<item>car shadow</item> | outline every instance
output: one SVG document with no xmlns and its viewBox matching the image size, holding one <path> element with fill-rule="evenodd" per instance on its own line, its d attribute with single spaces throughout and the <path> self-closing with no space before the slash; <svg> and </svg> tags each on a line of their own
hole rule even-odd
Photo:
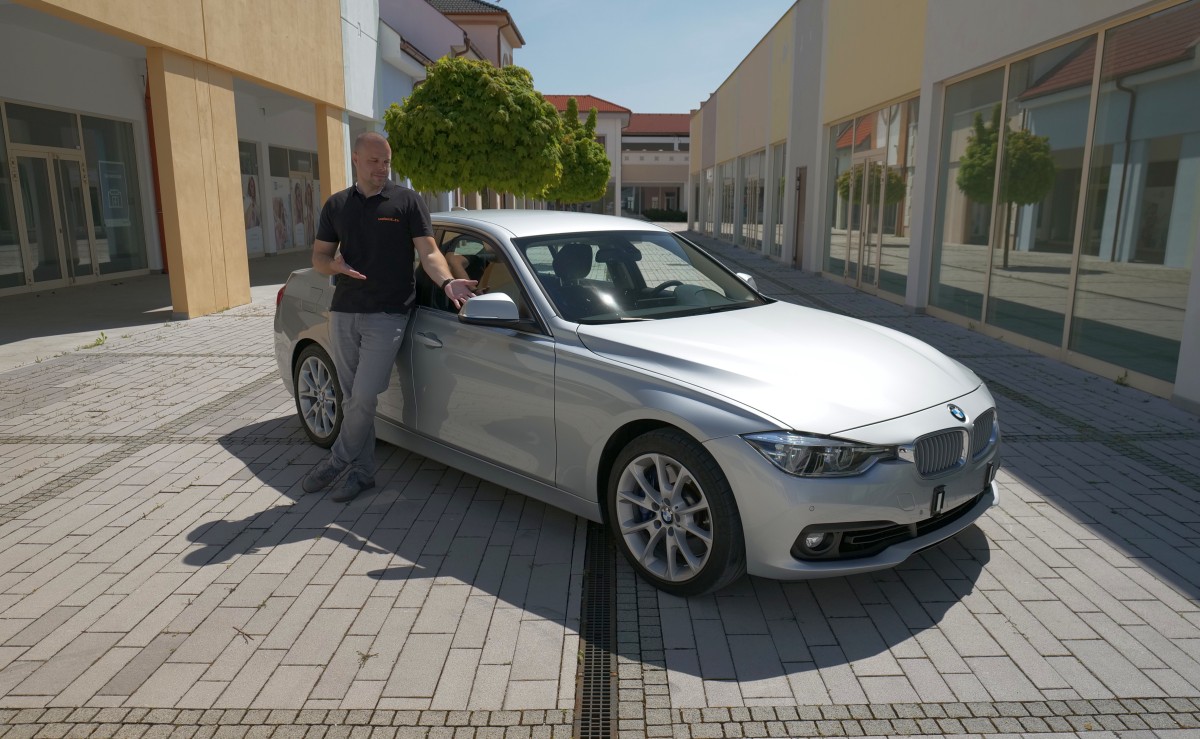
<svg viewBox="0 0 1200 739">
<path fill-rule="evenodd" d="M 816 670 L 852 666 L 856 675 L 904 675 L 898 660 L 936 652 L 945 641 L 941 627 L 947 620 L 958 621 L 951 611 L 973 597 L 988 578 L 984 570 L 990 559 L 988 540 L 979 527 L 972 525 L 952 538 L 915 555 L 896 568 L 852 576 L 787 582 L 749 576 L 714 594 L 689 598 L 676 598 L 639 585 L 639 596 L 656 599 L 661 632 L 661 651 L 658 640 L 648 641 L 644 632 L 640 645 L 642 662 L 666 668 L 679 676 L 671 694 L 685 708 L 689 697 L 720 694 L 722 682 L 740 683 L 739 693 L 743 698 L 784 699 L 795 696 L 794 687 Z M 687 686 L 689 677 L 702 679 L 707 687 Z M 633 577 L 632 571 L 622 562 L 627 577 Z M 948 633 L 963 634 L 962 628 L 952 628 Z"/>
<path fill-rule="evenodd" d="M 295 419 L 275 420 L 228 431 L 219 442 L 260 480 L 288 500 L 265 507 L 236 508 L 226 517 L 193 527 L 187 539 L 201 545 L 185 554 L 184 563 L 196 567 L 229 566 L 237 556 L 277 557 L 282 567 L 301 567 L 311 551 L 345 549 L 343 578 L 365 578 L 392 593 L 409 587 L 426 588 L 429 580 L 460 583 L 534 615 L 577 629 L 585 522 L 568 513 L 385 443 L 377 446 L 377 487 L 349 504 L 332 503 L 325 495 L 304 495 L 298 481 L 325 453 L 308 443 Z M 664 653 L 646 655 L 645 661 L 703 679 L 761 680 L 799 674 L 809 669 L 882 659 L 939 622 L 953 606 L 974 593 L 989 555 L 987 540 L 974 525 L 938 547 L 919 553 L 898 569 L 851 577 L 794 583 L 747 578 L 716 594 L 688 599 L 671 597 L 638 580 L 639 593 L 658 598 Z M 281 432 L 294 422 L 294 432 L 281 438 Z"/>
</svg>

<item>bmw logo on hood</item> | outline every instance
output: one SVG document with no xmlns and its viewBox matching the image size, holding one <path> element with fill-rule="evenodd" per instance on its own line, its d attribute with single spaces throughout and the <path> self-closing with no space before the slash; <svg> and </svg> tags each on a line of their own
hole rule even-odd
<svg viewBox="0 0 1200 739">
<path fill-rule="evenodd" d="M 952 404 L 948 404 L 949 411 L 954 418 L 961 422 L 966 422 L 967 417 L 964 411 L 956 405 Z"/>
</svg>

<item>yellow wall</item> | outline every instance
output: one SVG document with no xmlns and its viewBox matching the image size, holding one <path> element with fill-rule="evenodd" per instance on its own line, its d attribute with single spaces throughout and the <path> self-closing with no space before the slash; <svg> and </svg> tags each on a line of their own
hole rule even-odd
<svg viewBox="0 0 1200 739">
<path fill-rule="evenodd" d="M 161 47 L 197 59 L 207 61 L 245 78 L 312 100 L 344 107 L 340 4 L 337 0 L 17 0 L 22 4 L 149 47 Z"/>
<path fill-rule="evenodd" d="M 250 301 L 248 266 L 242 213 L 235 110 L 232 74 L 162 48 L 147 49 L 147 64 L 163 211 L 166 250 L 174 313 L 191 318 L 244 304 Z"/>
<path fill-rule="evenodd" d="M 234 93 L 234 75 L 315 103 L 323 196 L 346 186 L 342 112 L 345 103 L 340 0 L 17 0 L 33 8 L 145 46 L 163 219 L 164 248 L 175 314 L 192 318 L 250 302 L 250 296 Z"/>
<path fill-rule="evenodd" d="M 716 107 L 717 138 L 713 162 L 699 161 L 694 155 L 692 164 L 694 171 L 763 149 L 767 144 L 786 138 L 791 105 L 795 7 L 792 7 L 769 31 L 704 105 Z M 693 151 L 696 145 L 696 126 L 694 122 L 692 140 Z"/>
<path fill-rule="evenodd" d="M 824 117 L 826 123 L 845 118 L 887 102 L 919 91 L 921 84 L 926 16 L 926 0 L 835 0 L 827 5 L 826 39 L 842 40 L 825 46 Z"/>
<path fill-rule="evenodd" d="M 770 94 L 771 104 L 768 136 L 772 144 L 785 139 L 789 136 L 789 124 L 794 84 L 793 64 L 795 40 L 794 17 L 796 10 L 794 5 L 769 33 L 770 45 Z"/>
</svg>

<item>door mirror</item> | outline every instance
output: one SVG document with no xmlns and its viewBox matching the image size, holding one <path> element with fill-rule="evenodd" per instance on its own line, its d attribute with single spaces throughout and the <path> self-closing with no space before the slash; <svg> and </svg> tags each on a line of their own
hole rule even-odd
<svg viewBox="0 0 1200 739">
<path fill-rule="evenodd" d="M 517 306 L 510 296 L 504 293 L 497 292 L 479 295 L 467 300 L 458 313 L 459 322 L 475 325 L 512 327 L 519 323 L 519 311 Z"/>
</svg>

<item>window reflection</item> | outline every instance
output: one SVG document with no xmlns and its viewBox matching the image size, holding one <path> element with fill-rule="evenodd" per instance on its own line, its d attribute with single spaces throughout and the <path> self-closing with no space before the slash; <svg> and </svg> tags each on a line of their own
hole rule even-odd
<svg viewBox="0 0 1200 739">
<path fill-rule="evenodd" d="M 989 152 L 989 142 L 995 130 L 993 122 L 997 116 L 1003 92 L 1004 69 L 998 70 L 946 87 L 942 129 L 937 211 L 934 233 L 930 304 L 976 320 L 982 317 L 983 288 L 986 278 L 991 221 L 990 183 L 994 182 L 996 165 L 994 148 Z"/>
<path fill-rule="evenodd" d="M 82 121 L 96 248 L 96 257 L 101 275 L 146 268 L 146 246 L 140 198 L 140 188 L 132 125 L 126 122 L 83 116 Z"/>
<path fill-rule="evenodd" d="M 741 231 L 737 243 L 750 249 L 761 250 L 762 246 L 764 199 L 765 151 L 760 151 L 738 160 L 741 170 L 742 196 Z"/>
<path fill-rule="evenodd" d="M 1069 348 L 1165 380 L 1174 381 L 1193 257 L 1200 231 L 1200 70 L 1196 65 L 1196 38 L 1200 36 L 1200 2 L 1193 1 L 1106 32 L 1085 218 L 1085 225 Z"/>
<path fill-rule="evenodd" d="M 730 161 L 719 165 L 719 191 L 718 195 L 720 204 L 719 233 L 718 238 L 732 243 L 734 232 L 735 200 L 735 161 Z"/>
<path fill-rule="evenodd" d="M 998 242 L 993 247 L 987 322 L 1056 346 L 1061 345 L 1072 259 L 1096 41 L 1095 36 L 1068 44 L 1011 65 L 998 215 L 1001 225 Z"/>
<path fill-rule="evenodd" d="M 771 148 L 772 169 L 774 182 L 773 202 L 774 206 L 772 223 L 767 227 L 772 236 L 771 255 L 777 257 L 782 255 L 784 200 L 787 182 L 786 163 L 786 143 L 778 143 Z M 801 238 L 798 233 L 796 239 L 798 244 Z M 802 206 L 797 202 L 797 208 Z"/>
<path fill-rule="evenodd" d="M 12 179 L 2 127 L 0 127 L 0 288 L 20 286 L 25 284 L 24 263 L 21 252 Z"/>
<path fill-rule="evenodd" d="M 831 128 L 831 155 L 829 187 L 832 194 L 829 215 L 832 226 L 826 247 L 825 270 L 843 276 L 861 286 L 866 285 L 899 295 L 906 292 L 909 255 L 910 194 L 919 101 L 915 99 L 904 103 L 887 106 Z"/>
</svg>

